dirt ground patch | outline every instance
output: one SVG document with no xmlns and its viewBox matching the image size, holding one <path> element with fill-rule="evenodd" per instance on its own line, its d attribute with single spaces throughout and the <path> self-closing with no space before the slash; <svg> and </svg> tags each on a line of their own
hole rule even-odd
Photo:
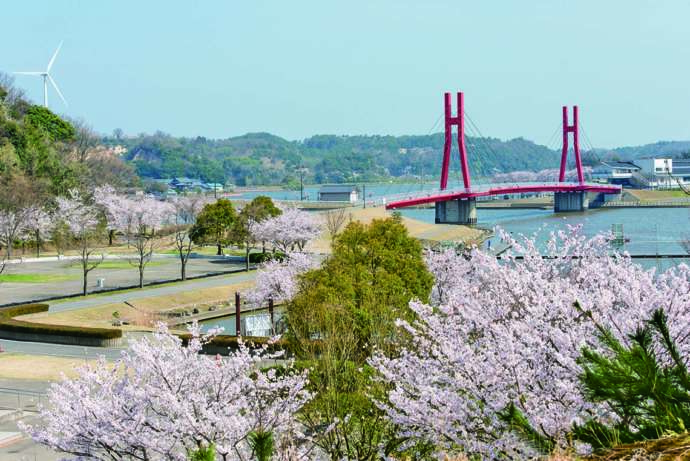
<svg viewBox="0 0 690 461">
<path fill-rule="evenodd" d="M 468 226 L 460 225 L 433 224 L 406 217 L 402 217 L 402 221 L 412 237 L 431 242 L 452 241 L 464 242 L 470 244 L 480 242 L 486 233 L 482 230 Z M 364 224 L 368 224 L 375 219 L 384 219 L 392 216 L 393 212 L 382 207 L 364 208 L 352 208 L 346 210 L 347 221 L 351 220 L 358 221 Z M 325 231 L 320 237 L 311 243 L 307 249 L 310 251 L 320 253 L 330 253 L 330 239 L 327 232 Z"/>
</svg>

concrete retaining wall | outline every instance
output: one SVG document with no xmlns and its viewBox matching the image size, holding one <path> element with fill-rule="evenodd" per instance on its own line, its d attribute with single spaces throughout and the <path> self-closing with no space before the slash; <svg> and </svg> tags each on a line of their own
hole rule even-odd
<svg viewBox="0 0 690 461">
<path fill-rule="evenodd" d="M 71 345 L 99 347 L 117 347 L 123 344 L 123 338 L 106 339 L 90 337 L 81 337 L 58 335 L 27 333 L 21 332 L 0 330 L 0 338 L 10 340 L 36 342 L 64 344 Z"/>
</svg>

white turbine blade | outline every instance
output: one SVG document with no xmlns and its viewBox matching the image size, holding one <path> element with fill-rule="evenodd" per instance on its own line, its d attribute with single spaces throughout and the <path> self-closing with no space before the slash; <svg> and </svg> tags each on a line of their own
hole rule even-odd
<svg viewBox="0 0 690 461">
<path fill-rule="evenodd" d="M 26 72 L 13 72 L 14 74 L 25 75 L 41 75 L 44 73 L 42 72 L 35 71 L 37 72 L 24 71 Z"/>
<path fill-rule="evenodd" d="M 62 100 L 66 107 L 68 107 L 68 104 L 66 100 L 59 89 L 56 83 L 50 75 L 47 75 L 47 76 L 51 83 L 54 88 L 59 96 Z"/>
<path fill-rule="evenodd" d="M 63 43 L 62 40 L 59 45 L 53 55 L 48 64 L 46 72 L 49 72 L 60 50 Z"/>
</svg>

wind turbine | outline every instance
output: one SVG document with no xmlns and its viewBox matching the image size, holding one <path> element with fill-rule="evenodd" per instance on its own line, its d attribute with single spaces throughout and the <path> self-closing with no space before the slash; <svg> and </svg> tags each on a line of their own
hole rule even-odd
<svg viewBox="0 0 690 461">
<path fill-rule="evenodd" d="M 61 48 L 63 42 L 60 42 L 59 46 L 58 46 L 50 60 L 45 71 L 41 72 L 40 71 L 24 72 L 14 72 L 15 74 L 26 75 L 38 75 L 43 77 L 44 95 L 44 107 L 48 108 L 48 80 L 50 82 L 61 99 L 66 106 L 69 106 L 66 100 L 59 89 L 56 83 L 49 73 Z"/>
</svg>

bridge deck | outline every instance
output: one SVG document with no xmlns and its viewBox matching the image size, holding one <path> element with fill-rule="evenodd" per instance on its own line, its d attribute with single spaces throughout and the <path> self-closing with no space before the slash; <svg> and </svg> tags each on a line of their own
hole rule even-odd
<svg viewBox="0 0 690 461">
<path fill-rule="evenodd" d="M 567 183 L 557 182 L 553 183 L 503 184 L 496 184 L 473 187 L 469 189 L 460 189 L 443 191 L 439 190 L 423 193 L 403 195 L 389 198 L 397 199 L 386 204 L 386 209 L 393 209 L 458 199 L 468 199 L 489 196 L 522 193 L 547 192 L 589 192 L 609 194 L 617 194 L 621 192 L 621 186 L 606 185 L 591 183 Z"/>
</svg>

